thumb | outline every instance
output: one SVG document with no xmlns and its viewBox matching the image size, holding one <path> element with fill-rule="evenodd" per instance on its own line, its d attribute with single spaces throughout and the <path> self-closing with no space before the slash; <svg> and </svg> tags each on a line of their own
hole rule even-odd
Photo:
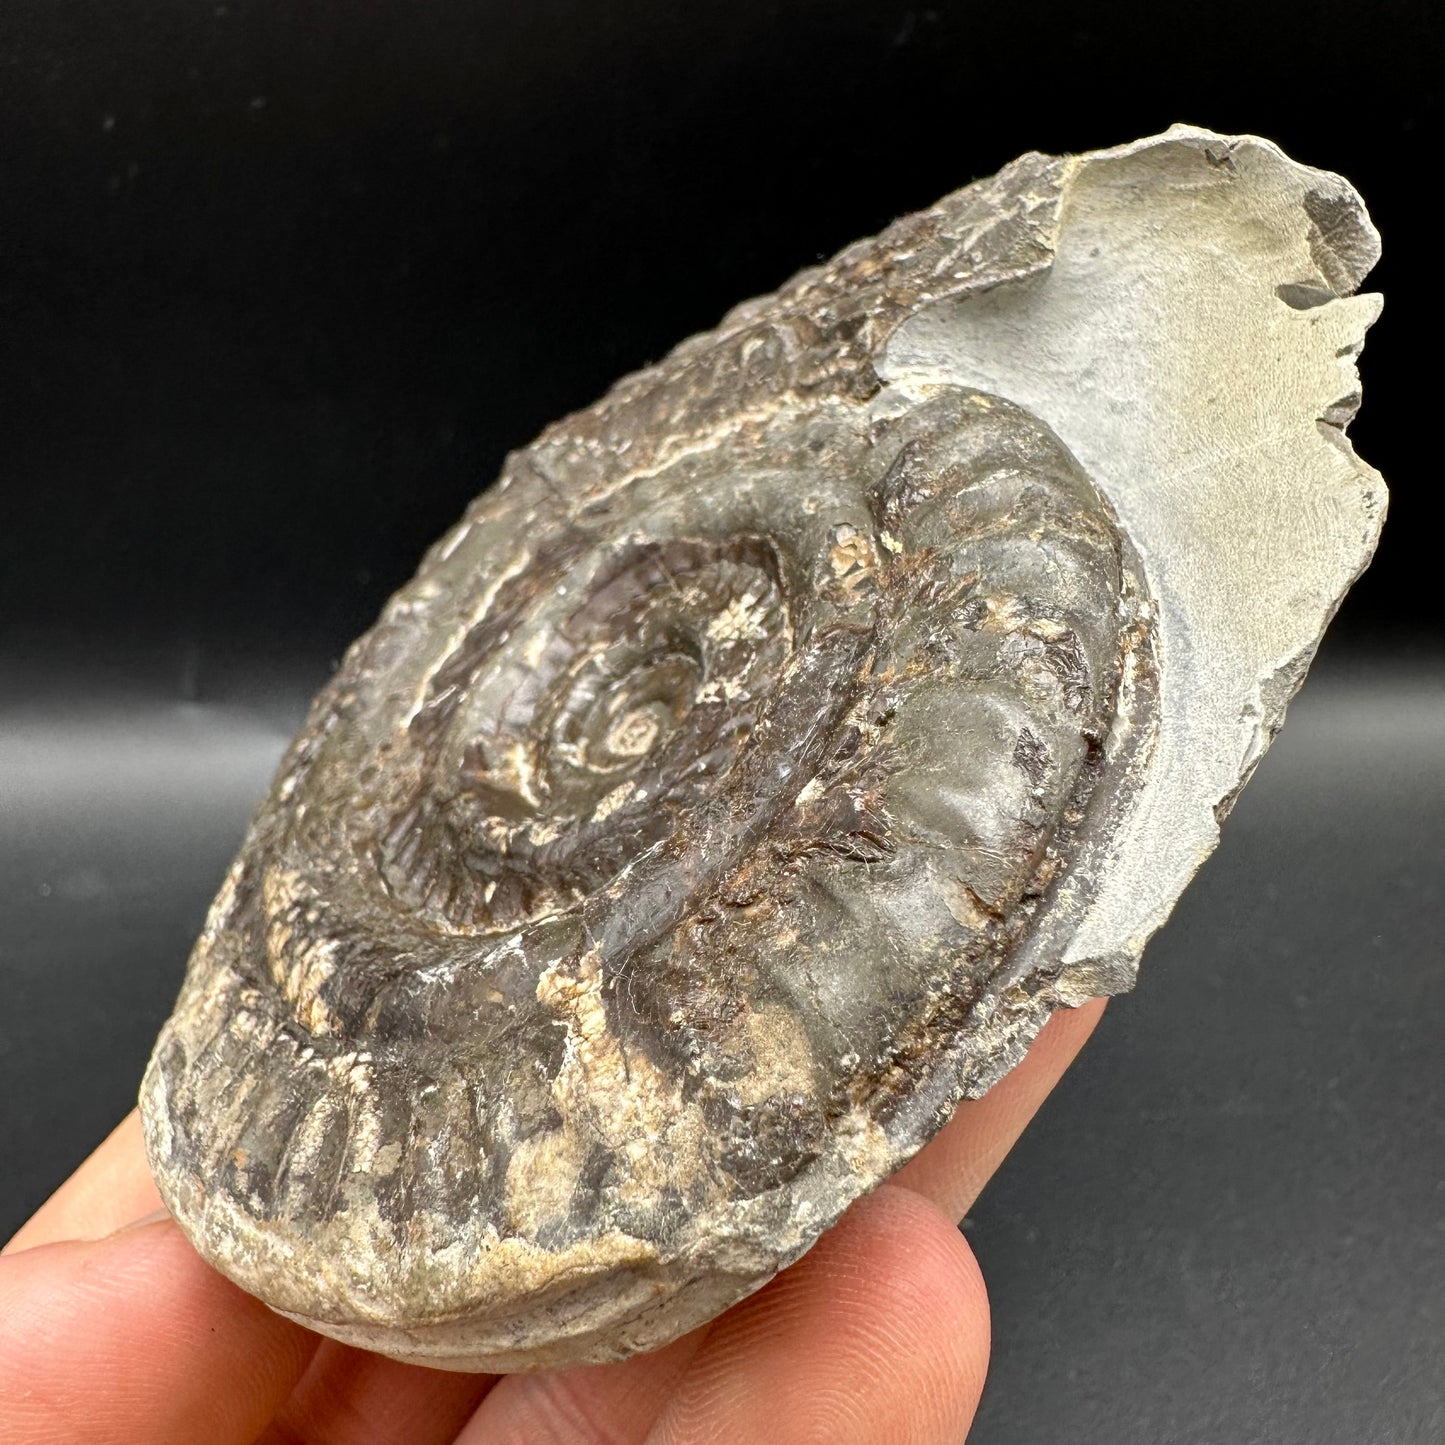
<svg viewBox="0 0 1445 1445">
<path fill-rule="evenodd" d="M 43 1244 L 0 1259 L 0 1436 L 11 1445 L 230 1445 L 253 1440 L 300 1378 L 319 1340 L 239 1290 L 205 1264 L 173 1224 L 141 1221 L 101 1240 Z"/>
</svg>

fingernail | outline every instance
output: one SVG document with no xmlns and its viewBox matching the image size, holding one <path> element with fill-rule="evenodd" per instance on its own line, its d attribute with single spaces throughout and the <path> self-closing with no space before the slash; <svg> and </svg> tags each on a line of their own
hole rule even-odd
<svg viewBox="0 0 1445 1445">
<path fill-rule="evenodd" d="M 113 1231 L 111 1237 L 145 1227 L 155 1223 L 170 1220 L 171 1216 L 168 1210 L 161 1208 L 126 1224 Z"/>
</svg>

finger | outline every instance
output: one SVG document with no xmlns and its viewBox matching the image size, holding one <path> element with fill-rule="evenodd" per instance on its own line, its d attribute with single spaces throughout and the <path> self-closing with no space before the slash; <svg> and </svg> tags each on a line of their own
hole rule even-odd
<svg viewBox="0 0 1445 1445">
<path fill-rule="evenodd" d="M 446 1445 L 450 1445 L 496 1377 L 464 1374 L 404 1364 L 325 1339 L 317 1350 L 304 1377 L 255 1445 Z"/>
<path fill-rule="evenodd" d="M 886 1185 L 855 1204 L 803 1259 L 714 1323 L 647 1439 L 647 1445 L 731 1445 L 744 1440 L 789 1445 L 827 1441 L 832 1445 L 959 1445 L 977 1408 L 987 1364 L 989 1335 L 987 1296 L 975 1260 L 952 1221 L 926 1200 L 909 1191 Z"/>
<path fill-rule="evenodd" d="M 101 1241 L 60 1243 L 32 1248 L 0 1261 L 0 1418 L 5 1421 L 7 1445 L 74 1445 L 78 1442 L 124 1441 L 126 1445 L 235 1445 L 252 1441 L 299 1380 L 317 1344 L 316 1336 L 271 1312 L 206 1266 L 173 1224 L 167 1221 L 123 1230 Z"/>
<path fill-rule="evenodd" d="M 804 1259 L 715 1322 L 656 1352 L 613 1365 L 504 1379 L 485 1401 L 456 1445 L 637 1445 L 655 1439 L 670 1445 L 751 1440 L 857 1442 L 955 1442 L 967 1427 L 981 1391 L 988 1350 L 987 1302 L 973 1257 L 952 1224 L 933 1207 L 915 1196 L 885 1188 L 857 1203 Z"/>
<path fill-rule="evenodd" d="M 644 1440 L 707 1334 L 704 1327 L 661 1349 L 613 1364 L 503 1378 L 490 1393 L 456 1445 L 630 1445 Z"/>
<path fill-rule="evenodd" d="M 133 1110 L 0 1251 L 7 1254 L 64 1239 L 98 1239 L 161 1208 L 161 1201 L 146 1164 L 138 1112 Z"/>
<path fill-rule="evenodd" d="M 952 1219 L 961 1219 L 1091 1034 L 1103 1012 L 1106 1000 L 1096 999 L 1076 1009 L 1059 1009 L 1040 1032 L 1022 1061 L 981 1098 L 960 1103 L 951 1122 L 890 1181 L 932 1201 Z"/>
</svg>

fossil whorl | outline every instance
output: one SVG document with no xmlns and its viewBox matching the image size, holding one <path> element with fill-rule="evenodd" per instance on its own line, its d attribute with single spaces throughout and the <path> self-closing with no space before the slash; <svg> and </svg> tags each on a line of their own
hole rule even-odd
<svg viewBox="0 0 1445 1445">
<path fill-rule="evenodd" d="M 1134 547 L 1091 478 L 1048 425 L 1004 396 L 942 380 L 885 385 L 879 359 L 904 320 L 1043 270 L 1051 257 L 1067 163 L 1033 156 L 751 303 L 519 452 L 349 653 L 292 747 L 210 914 L 142 1089 L 148 1151 L 166 1203 L 206 1258 L 272 1305 L 339 1339 L 454 1368 L 523 1368 L 609 1358 L 665 1342 L 766 1280 L 1011 1065 L 1061 996 L 1062 954 L 1136 794 L 1158 724 L 1156 608 Z"/>
<path fill-rule="evenodd" d="M 873 416 L 833 397 L 788 407 L 650 469 L 580 489 L 522 456 L 347 658 L 293 751 L 208 924 L 190 990 L 157 1053 L 152 1085 L 165 1093 L 165 1157 L 186 1162 L 197 1189 L 171 1201 L 213 1255 L 245 1219 L 263 1268 L 297 1262 L 294 1297 L 264 1289 L 275 1304 L 325 1322 L 418 1328 L 394 1309 L 435 1278 L 438 1254 L 474 1262 L 427 1296 L 437 1318 L 465 1315 L 464 1356 L 504 1354 L 538 1303 L 506 1298 L 508 1275 L 565 1259 L 569 1293 L 625 1262 L 637 1288 L 603 1310 L 577 1305 L 584 1332 L 672 1329 L 797 1251 L 780 1222 L 809 1237 L 854 1193 L 921 1143 L 935 1111 L 969 1085 L 937 1044 L 962 1030 L 1054 886 L 1098 779 L 1125 661 L 1145 639 L 1138 588 L 1107 507 L 1048 429 L 1000 398 L 946 390 L 896 416 Z M 323 1258 L 332 1309 L 318 1311 L 314 1240 L 337 1236 Z M 729 1258 L 707 1259 L 725 1219 Z"/>
</svg>

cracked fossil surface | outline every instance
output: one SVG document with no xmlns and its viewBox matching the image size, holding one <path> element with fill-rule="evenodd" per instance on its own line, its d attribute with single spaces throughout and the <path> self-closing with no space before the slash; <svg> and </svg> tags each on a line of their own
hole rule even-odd
<svg viewBox="0 0 1445 1445">
<path fill-rule="evenodd" d="M 763 1283 L 1014 1064 L 1053 1008 L 1129 987 L 1144 943 L 1216 840 L 1220 820 L 1277 727 L 1328 618 L 1374 548 L 1385 492 L 1342 435 L 1357 400 L 1354 361 L 1378 298 L 1352 296 L 1379 249 L 1358 197 L 1340 178 L 1297 165 L 1267 142 L 1177 126 L 1165 135 L 1081 157 L 1028 156 L 748 304 L 519 451 L 350 651 L 291 748 L 212 909 L 141 1089 L 148 1153 L 165 1202 L 205 1258 L 275 1308 L 335 1338 L 434 1366 L 510 1370 L 604 1360 L 665 1343 Z"/>
</svg>

